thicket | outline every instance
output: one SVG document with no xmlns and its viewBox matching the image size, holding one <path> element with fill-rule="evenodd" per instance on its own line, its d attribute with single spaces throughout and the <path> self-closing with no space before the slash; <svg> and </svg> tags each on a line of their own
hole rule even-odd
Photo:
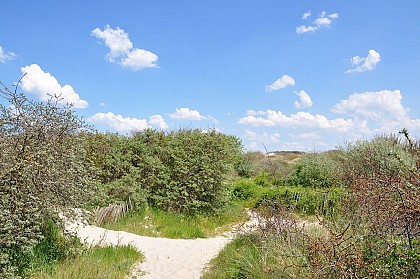
<svg viewBox="0 0 420 279">
<path fill-rule="evenodd" d="M 46 249 L 34 249 L 42 243 L 51 240 L 54 236 L 49 228 L 51 222 L 58 225 L 62 224 L 57 214 L 71 216 L 71 208 L 75 208 L 85 201 L 91 188 L 90 168 L 85 159 L 85 150 L 80 135 L 88 130 L 84 123 L 75 115 L 70 106 L 59 106 L 60 96 L 52 95 L 48 102 L 36 102 L 29 99 L 22 93 L 18 93 L 19 82 L 12 91 L 2 83 L 0 93 L 1 98 L 0 103 L 0 278 L 18 278 L 25 275 L 33 260 Z M 56 256 L 60 257 L 61 249 L 56 249 Z"/>
<path fill-rule="evenodd" d="M 241 158 L 242 148 L 240 141 L 236 137 L 223 134 L 213 130 L 205 132 L 197 129 L 181 129 L 177 131 L 164 132 L 148 129 L 136 132 L 129 136 L 124 136 L 112 134 L 99 134 L 90 136 L 88 150 L 92 160 L 99 169 L 98 177 L 101 182 L 100 187 L 103 191 L 102 204 L 111 203 L 129 204 L 133 208 L 142 208 L 150 206 L 167 211 L 189 214 L 204 213 L 213 213 L 220 209 L 228 198 L 228 189 L 227 178 L 234 170 Z"/>
<path fill-rule="evenodd" d="M 319 222 L 311 223 L 296 219 L 296 210 L 280 198 L 263 201 L 257 209 L 260 220 L 258 230 L 231 244 L 243 252 L 239 254 L 228 246 L 219 259 L 233 259 L 222 262 L 216 260 L 221 266 L 214 271 L 219 277 L 228 276 L 232 278 L 360 278 L 419 278 L 420 260 L 420 142 L 409 137 L 408 132 L 404 129 L 399 137 L 394 135 L 377 137 L 371 140 L 352 143 L 333 153 L 334 169 L 338 166 L 339 182 L 347 193 L 335 207 L 336 211 L 331 215 L 318 214 Z M 315 183 L 310 187 L 302 187 L 303 190 L 316 190 L 319 184 Z M 211 271 L 206 278 L 218 278 L 211 276 Z M 302 159 L 301 164 L 308 162 Z M 307 172 L 300 172 L 301 176 Z M 308 178 L 313 178 L 311 173 Z"/>
</svg>

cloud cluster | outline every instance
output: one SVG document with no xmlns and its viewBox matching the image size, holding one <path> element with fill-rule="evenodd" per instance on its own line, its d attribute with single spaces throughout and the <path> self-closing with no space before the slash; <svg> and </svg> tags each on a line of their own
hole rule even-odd
<svg viewBox="0 0 420 279">
<path fill-rule="evenodd" d="M 88 107 L 88 102 L 81 99 L 79 95 L 74 91 L 73 87 L 67 84 L 63 86 L 61 86 L 56 78 L 49 73 L 43 71 L 39 65 L 35 64 L 30 65 L 21 68 L 22 73 L 26 74 L 22 80 L 22 87 L 24 91 L 37 95 L 43 102 L 49 100 L 51 95 L 55 95 L 60 96 L 61 100 L 60 99 L 59 103 L 64 104 L 72 104 L 76 108 L 84 108 Z"/>
<path fill-rule="evenodd" d="M 0 63 L 6 63 L 8 61 L 15 59 L 16 55 L 15 53 L 9 51 L 5 51 L 2 47 L 1 45 L 0 48 Z"/>
<path fill-rule="evenodd" d="M 103 124 L 119 132 L 126 132 L 143 130 L 149 128 L 154 127 L 163 130 L 167 129 L 169 127 L 161 115 L 153 115 L 149 117 L 149 125 L 146 119 L 142 119 L 127 117 L 125 117 L 119 114 L 118 115 L 111 112 L 105 113 L 97 113 L 91 116 L 87 120 L 90 122 L 99 124 Z"/>
<path fill-rule="evenodd" d="M 289 86 L 293 86 L 295 85 L 295 81 L 292 76 L 286 75 L 284 75 L 271 84 L 265 87 L 267 92 L 271 92 L 279 90 L 285 88 Z"/>
<path fill-rule="evenodd" d="M 363 58 L 359 56 L 356 56 L 350 59 L 353 66 L 355 66 L 355 68 L 347 70 L 346 73 L 361 72 L 370 71 L 376 68 L 376 65 L 381 61 L 381 57 L 379 53 L 377 51 L 373 50 L 369 50 L 368 55 L 368 56 Z"/>
<path fill-rule="evenodd" d="M 299 112 L 289 115 L 285 115 L 281 111 L 265 110 L 261 111 L 249 110 L 246 115 L 238 120 L 239 124 L 247 125 L 266 129 L 269 128 L 276 131 L 280 128 L 284 131 L 295 131 L 287 133 L 288 137 L 298 139 L 300 142 L 288 142 L 282 141 L 275 145 L 277 148 L 286 149 L 294 146 L 302 150 L 307 150 L 311 148 L 325 147 L 326 143 L 321 141 L 327 134 L 330 137 L 339 137 L 346 140 L 354 140 L 372 136 L 376 134 L 390 133 L 394 133 L 405 127 L 414 134 L 420 132 L 420 119 L 412 119 L 409 115 L 410 110 L 402 104 L 402 98 L 401 90 L 383 90 L 377 91 L 351 94 L 348 98 L 341 100 L 331 107 L 330 111 L 341 116 L 337 117 L 329 118 L 324 115 L 305 112 Z M 270 138 L 268 132 L 260 133 L 252 132 L 245 128 L 245 137 L 253 143 L 263 140 L 270 144 Z"/>
<path fill-rule="evenodd" d="M 328 27 L 332 24 L 333 20 L 337 19 L 338 17 L 338 13 L 327 14 L 324 10 L 323 12 L 321 12 L 320 16 L 313 21 L 313 25 L 308 25 L 310 26 L 304 25 L 298 26 L 296 29 L 296 33 L 300 34 L 310 32 L 314 32 L 322 28 Z M 303 14 L 302 19 L 308 19 L 311 15 L 310 11 Z"/>
<path fill-rule="evenodd" d="M 119 64 L 124 67 L 135 71 L 140 70 L 144 68 L 150 68 L 157 67 L 156 61 L 158 60 L 158 56 L 155 54 L 147 50 L 135 48 L 133 48 L 133 44 L 129 38 L 127 33 L 122 29 L 118 27 L 114 29 L 107 25 L 103 30 L 96 28 L 90 33 L 97 38 L 103 40 L 105 44 L 109 49 L 107 56 L 108 61 Z"/>
<path fill-rule="evenodd" d="M 259 127 L 272 127 L 276 126 L 288 128 L 302 128 L 321 129 L 325 130 L 328 129 L 343 133 L 348 132 L 354 125 L 353 120 L 340 118 L 330 119 L 322 115 L 318 114 L 313 115 L 313 114 L 306 112 L 298 112 L 289 116 L 285 115 L 280 111 L 267 110 L 265 111 L 259 111 L 249 110 L 246 116 L 239 119 L 237 123 Z"/>
<path fill-rule="evenodd" d="M 347 115 L 356 119 L 363 119 L 370 126 L 372 133 L 385 133 L 398 131 L 404 127 L 408 128 L 409 130 L 416 131 L 420 130 L 420 119 L 411 119 L 409 116 L 409 109 L 403 106 L 402 101 L 402 96 L 400 90 L 383 90 L 381 91 L 360 93 L 356 93 L 349 96 L 348 99 L 342 100 L 331 108 L 331 111 L 343 115 Z"/>
<path fill-rule="evenodd" d="M 141 119 L 126 117 L 121 116 L 123 115 L 116 115 L 111 112 L 106 113 L 97 113 L 87 119 L 89 121 L 94 123 L 105 124 L 109 126 L 119 132 L 125 132 L 139 130 L 143 130 L 149 128 L 146 119 Z"/>
</svg>

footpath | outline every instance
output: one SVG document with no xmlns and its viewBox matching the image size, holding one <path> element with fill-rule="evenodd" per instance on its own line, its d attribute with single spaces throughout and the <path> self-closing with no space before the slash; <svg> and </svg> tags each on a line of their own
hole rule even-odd
<svg viewBox="0 0 420 279">
<path fill-rule="evenodd" d="M 85 224 L 79 221 L 67 225 L 66 229 L 77 234 L 81 241 L 89 245 L 99 245 L 103 246 L 112 245 L 131 245 L 143 254 L 145 259 L 142 263 L 135 265 L 132 271 L 132 278 L 151 279 L 160 279 L 164 278 L 181 279 L 199 279 L 210 260 L 216 256 L 224 246 L 230 242 L 240 231 L 249 230 L 255 226 L 256 220 L 250 212 L 251 219 L 243 225 L 232 228 L 232 231 L 222 236 L 204 239 L 174 239 L 140 236 L 135 234 L 122 231 L 117 231 L 109 230 L 95 226 Z"/>
</svg>

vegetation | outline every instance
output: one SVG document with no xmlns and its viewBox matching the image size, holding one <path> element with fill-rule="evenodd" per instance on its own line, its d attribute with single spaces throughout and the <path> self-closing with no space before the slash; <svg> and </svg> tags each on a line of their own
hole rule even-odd
<svg viewBox="0 0 420 279">
<path fill-rule="evenodd" d="M 202 238 L 213 237 L 224 232 L 230 231 L 232 226 L 236 224 L 245 222 L 248 218 L 248 216 L 243 208 L 238 205 L 231 205 L 228 209 L 216 215 L 196 215 L 192 216 L 178 213 L 166 212 L 161 210 L 149 209 L 130 213 L 119 219 L 114 223 L 104 225 L 104 227 L 112 230 L 125 231 L 140 235 L 156 237 L 177 238 L 187 239 L 196 238 Z"/>
<path fill-rule="evenodd" d="M 189 214 L 206 213 L 213 213 L 222 208 L 228 197 L 227 177 L 233 170 L 241 154 L 241 144 L 236 137 L 225 135 L 212 130 L 205 133 L 199 130 L 187 130 L 183 129 L 166 133 L 150 129 L 134 133 L 131 137 L 127 137 L 109 134 L 100 136 L 95 134 L 95 140 L 100 140 L 107 150 L 100 154 L 91 143 L 90 148 L 93 160 L 99 168 L 99 174 L 105 198 L 102 198 L 99 205 L 106 205 L 110 203 L 127 203 L 136 208 L 141 209 L 147 205 L 167 211 Z"/>
<path fill-rule="evenodd" d="M 85 201 L 90 189 L 91 181 L 89 174 L 90 170 L 85 159 L 85 152 L 81 139 L 78 135 L 84 133 L 87 129 L 82 121 L 75 116 L 70 106 L 58 106 L 59 96 L 52 96 L 48 102 L 35 102 L 28 99 L 22 94 L 17 92 L 18 84 L 14 92 L 3 85 L 0 94 L 5 102 L 0 105 L 0 221 L 0 278 L 25 276 L 30 260 L 33 256 L 35 246 L 47 237 L 44 233 L 51 221 L 60 225 L 59 212 L 65 215 L 71 215 L 71 210 Z"/>
<path fill-rule="evenodd" d="M 64 233 L 61 215 L 72 218 L 74 209 L 82 207 L 95 213 L 96 223 L 111 229 L 122 230 L 144 235 L 177 238 L 210 237 L 227 230 L 231 225 L 245 220 L 247 208 L 256 211 L 260 220 L 258 230 L 237 238 L 222 251 L 204 278 L 295 278 L 306 277 L 333 278 L 419 278 L 420 252 L 420 184 L 420 142 L 410 138 L 407 130 L 402 130 L 400 136 L 391 135 L 348 144 L 334 151 L 305 154 L 299 152 L 243 153 L 240 139 L 214 131 L 187 129 L 165 132 L 149 129 L 135 132 L 129 136 L 96 133 L 82 122 L 68 106 L 59 106 L 59 96 L 52 95 L 48 102 L 34 102 L 24 95 L 1 84 L 0 126 L 0 278 L 7 278 L 69 278 L 123 278 L 140 255 L 130 247 L 86 249 L 77 239 Z"/>
<path fill-rule="evenodd" d="M 319 180 L 325 178 L 327 183 L 331 181 L 326 173 L 315 171 L 301 171 L 321 160 L 328 161 L 333 160 L 334 169 L 338 172 L 338 185 L 342 185 L 347 193 L 334 206 L 335 210 L 331 213 L 317 211 L 319 222 L 306 222 L 299 218 L 294 207 L 290 206 L 288 201 L 280 198 L 266 199 L 256 208 L 260 219 L 258 230 L 235 240 L 223 250 L 219 256 L 213 260 L 210 270 L 205 274 L 204 278 L 353 278 L 419 278 L 420 253 L 419 240 L 420 202 L 418 198 L 420 193 L 419 176 L 420 161 L 419 142 L 411 140 L 407 131 L 403 130 L 405 141 L 393 135 L 378 137 L 370 141 L 362 141 L 347 145 L 338 152 L 317 155 L 313 154 L 297 163 L 291 181 L 295 181 L 300 176 L 300 181 L 308 181 L 309 185 L 302 187 L 303 191 L 327 186 Z M 325 160 L 325 156 L 332 156 Z"/>
<path fill-rule="evenodd" d="M 32 279 L 45 279 L 49 278 L 62 279 L 95 279 L 99 278 L 114 279 L 120 279 L 127 278 L 131 271 L 133 264 L 138 262 L 143 259 L 137 250 L 130 246 L 123 246 L 109 247 L 95 247 L 85 250 L 79 255 L 66 261 L 51 265 L 46 268 L 40 269 L 31 276 Z"/>
</svg>

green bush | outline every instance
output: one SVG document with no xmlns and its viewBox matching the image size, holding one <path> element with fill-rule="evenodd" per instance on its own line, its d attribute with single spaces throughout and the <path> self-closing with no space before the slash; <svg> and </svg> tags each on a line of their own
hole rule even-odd
<svg viewBox="0 0 420 279">
<path fill-rule="evenodd" d="M 306 154 L 295 164 L 293 173 L 288 177 L 288 182 L 294 185 L 298 185 L 303 187 L 322 188 L 326 188 L 340 186 L 341 178 L 340 166 L 338 161 L 332 153 L 325 152 L 323 153 L 316 153 Z"/>
<path fill-rule="evenodd" d="M 162 209 L 186 213 L 211 212 L 221 208 L 226 200 L 228 192 L 226 181 L 229 174 L 233 171 L 234 165 L 237 161 L 238 157 L 241 153 L 241 145 L 239 141 L 236 137 L 224 135 L 215 131 L 211 131 L 204 133 L 199 130 L 181 130 L 168 133 L 164 138 L 164 147 L 161 151 L 160 158 L 166 171 L 166 176 L 167 180 L 163 183 L 148 184 L 150 195 L 151 203 Z"/>
<path fill-rule="evenodd" d="M 80 135 L 88 129 L 80 119 L 75 115 L 70 106 L 58 106 L 59 97 L 53 97 L 47 102 L 37 102 L 30 100 L 22 93 L 17 92 L 18 84 L 13 92 L 2 84 L 0 95 L 5 101 L 0 106 L 0 252 L 0 278 L 18 278 L 18 273 L 23 274 L 26 266 L 26 261 L 32 252 L 37 243 L 43 239 L 43 224 L 48 220 L 52 219 L 60 222 L 57 216 L 59 212 L 65 215 L 71 215 L 71 209 L 81 205 L 89 195 L 92 186 L 91 179 L 91 170 L 86 160 L 86 155 Z"/>
<path fill-rule="evenodd" d="M 130 200 L 140 204 L 146 201 L 151 206 L 165 210 L 190 214 L 201 212 L 213 212 L 222 207 L 228 195 L 227 179 L 240 159 L 242 152 L 242 146 L 236 137 L 225 135 L 212 130 L 205 133 L 200 130 L 191 130 L 183 129 L 166 133 L 151 129 L 135 132 L 132 136 L 120 136 L 113 134 L 104 134 L 102 138 L 94 137 L 89 144 L 91 159 L 99 168 L 99 178 L 102 183 L 102 191 L 107 196 L 106 200 L 112 203 L 128 202 Z M 104 145 L 109 147 L 98 151 Z M 107 143 L 100 145 L 95 142 Z M 98 205 L 104 206 L 99 201 Z"/>
</svg>

